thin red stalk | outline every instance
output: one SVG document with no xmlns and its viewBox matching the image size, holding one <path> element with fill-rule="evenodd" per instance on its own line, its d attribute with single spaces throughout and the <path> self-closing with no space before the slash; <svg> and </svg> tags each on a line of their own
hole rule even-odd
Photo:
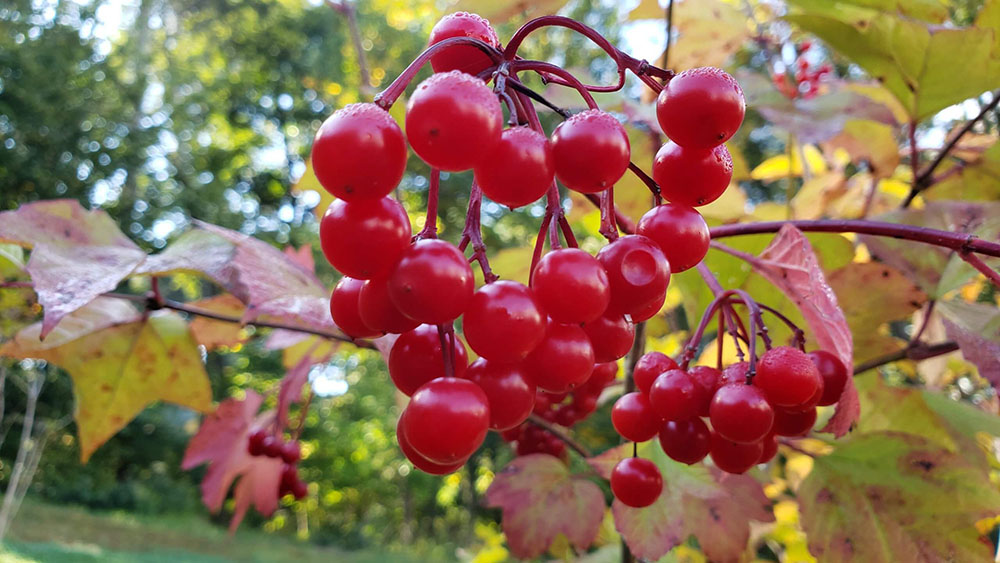
<svg viewBox="0 0 1000 563">
<path fill-rule="evenodd" d="M 415 235 L 414 240 L 421 240 L 427 238 L 437 238 L 437 219 L 440 183 L 440 169 L 432 168 L 430 173 L 428 199 L 425 222 L 424 227 Z"/>
<path fill-rule="evenodd" d="M 293 434 L 292 441 L 297 441 L 300 437 L 305 425 L 307 413 L 314 395 L 314 392 L 311 385 L 308 390 L 308 395 L 301 407 L 299 419 L 295 430 Z"/>
<path fill-rule="evenodd" d="M 969 252 L 960 252 L 959 255 L 962 259 L 972 266 L 985 276 L 995 287 L 1000 288 L 1000 273 L 993 269 L 978 256 Z"/>
<path fill-rule="evenodd" d="M 571 437 L 561 429 L 535 414 L 531 414 L 527 421 L 545 430 L 554 435 L 581 456 L 585 458 L 590 458 L 593 454 L 584 446 Z"/>
<path fill-rule="evenodd" d="M 536 240 L 529 272 L 529 280 L 541 258 L 545 239 L 549 224 L 552 219 L 552 215 L 548 212 L 546 212 L 543 218 Z"/>
<path fill-rule="evenodd" d="M 387 110 L 391 107 L 420 70 L 436 52 L 459 45 L 470 45 L 478 48 L 488 56 L 498 65 L 502 60 L 502 53 L 494 47 L 480 40 L 463 36 L 449 38 L 430 46 L 417 56 L 391 84 L 374 98 L 374 103 Z"/>
<path fill-rule="evenodd" d="M 727 332 L 731 335 L 738 359 L 742 362 L 744 355 L 739 341 L 740 339 L 738 330 L 745 330 L 739 318 L 730 304 L 726 303 L 722 307 L 721 311 L 725 318 L 725 325 Z M 716 298 L 725 291 L 721 286 L 718 281 L 704 262 L 700 262 L 697 267 L 697 270 Z"/>
<path fill-rule="evenodd" d="M 560 213 L 558 220 L 559 226 L 566 241 L 567 246 L 573 248 L 578 248 L 578 243 L 566 217 L 564 213 Z"/>
<path fill-rule="evenodd" d="M 572 87 L 577 90 L 590 109 L 597 109 L 598 105 L 584 84 L 579 81 L 573 74 L 558 66 L 546 62 L 529 60 L 521 60 L 511 63 L 511 72 L 516 75 L 518 72 L 527 71 L 541 71 L 561 77 Z"/>
<path fill-rule="evenodd" d="M 470 193 L 469 203 L 461 240 L 458 248 L 464 252 L 471 241 L 473 248 L 473 254 L 469 261 L 477 261 L 483 273 L 485 283 L 491 283 L 499 278 L 492 271 L 488 259 L 486 246 L 482 238 L 481 227 L 481 212 L 482 192 L 477 183 L 473 181 Z"/>
<path fill-rule="evenodd" d="M 906 359 L 917 361 L 936 357 L 957 351 L 960 347 L 954 342 L 949 341 L 941 343 L 929 345 L 923 344 L 917 344 L 855 366 L 854 371 L 855 376 L 861 373 L 887 364 Z"/>
<path fill-rule="evenodd" d="M 919 342 L 919 341 L 926 329 L 929 325 L 929 321 L 933 313 L 936 303 L 933 299 L 928 302 L 921 320 L 921 323 L 918 328 L 910 339 L 910 346 L 914 345 Z"/>
<path fill-rule="evenodd" d="M 442 353 L 444 371 L 445 377 L 454 377 L 455 372 L 452 353 L 445 353 L 449 348 L 449 333 L 453 333 L 454 329 L 452 323 L 442 324 L 437 325 L 437 330 Z"/>
<path fill-rule="evenodd" d="M 654 197 L 655 205 L 659 205 L 662 204 L 662 197 L 660 188 L 656 182 L 637 165 L 633 162 L 630 161 L 628 168 L 631 171 L 646 185 Z"/>
<path fill-rule="evenodd" d="M 618 239 L 619 235 L 617 227 L 614 220 L 616 216 L 614 203 L 613 190 L 613 186 L 601 192 L 600 197 L 601 227 L 599 231 L 609 242 L 613 242 Z"/>
</svg>

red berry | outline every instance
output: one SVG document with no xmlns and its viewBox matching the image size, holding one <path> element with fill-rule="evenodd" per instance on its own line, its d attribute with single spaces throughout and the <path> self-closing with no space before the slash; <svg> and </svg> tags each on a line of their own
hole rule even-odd
<svg viewBox="0 0 1000 563">
<path fill-rule="evenodd" d="M 663 489 L 662 475 L 657 467 L 651 460 L 635 457 L 622 459 L 615 467 L 612 472 L 610 482 L 611 488 L 615 497 L 624 504 L 631 507 L 639 508 L 651 505 L 658 499 Z"/>
<path fill-rule="evenodd" d="M 649 401 L 645 395 L 637 392 L 632 392 L 621 396 L 615 403 L 612 409 L 611 416 L 613 425 L 618 433 L 627 440 L 638 442 L 644 442 L 656 436 L 662 424 L 661 420 L 655 413 Z"/>
<path fill-rule="evenodd" d="M 588 253 L 577 248 L 565 248 L 549 252 L 538 263 L 531 277 L 531 286 L 546 312 L 555 320 L 566 323 L 585 323 L 596 319 L 604 314 L 611 296 L 608 278 L 603 266 L 598 260 Z"/>
<path fill-rule="evenodd" d="M 381 332 L 368 327 L 361 319 L 359 309 L 359 295 L 365 281 L 343 276 L 332 293 L 330 304 L 331 315 L 334 322 L 339 329 L 352 338 L 368 338 L 381 335 Z"/>
<path fill-rule="evenodd" d="M 565 392 L 587 381 L 594 369 L 594 359 L 593 350 L 587 335 L 579 326 L 556 323 L 550 319 L 547 324 L 545 337 L 539 345 L 525 358 L 524 363 L 539 389 L 556 393 Z"/>
<path fill-rule="evenodd" d="M 554 168 L 551 148 L 548 139 L 542 134 L 528 127 L 513 127 L 503 131 L 499 142 L 487 156 L 475 167 L 475 179 L 485 195 L 499 204 L 514 208 L 530 204 L 543 196 L 554 180 Z"/>
<path fill-rule="evenodd" d="M 600 363 L 612 362 L 627 355 L 633 343 L 634 337 L 634 325 L 621 315 L 608 315 L 584 324 L 583 329 L 590 341 L 594 351 L 595 361 Z"/>
<path fill-rule="evenodd" d="M 488 399 L 480 387 L 468 380 L 444 377 L 435 379 L 422 386 L 415 392 L 406 408 L 406 415 L 401 422 L 404 434 L 415 451 L 430 461 L 443 465 L 454 464 L 469 457 L 481 444 L 488 430 L 490 417 Z"/>
<path fill-rule="evenodd" d="M 775 409 L 774 416 L 774 420 L 773 433 L 779 436 L 797 437 L 807 435 L 811 430 L 815 423 L 817 416 L 817 410 L 814 408 L 801 412 L 794 412 L 781 409 Z"/>
<path fill-rule="evenodd" d="M 615 362 L 609 362 L 596 364 L 593 372 L 587 383 L 588 386 L 591 386 L 597 390 L 595 395 L 599 395 L 602 390 L 609 384 L 615 381 L 618 371 L 618 364 Z"/>
<path fill-rule="evenodd" d="M 663 373 L 657 377 L 650 389 L 649 400 L 654 411 L 663 420 L 683 421 L 697 417 L 701 406 L 699 390 L 696 384 L 683 370 L 675 369 Z"/>
<path fill-rule="evenodd" d="M 699 416 L 709 416 L 709 407 L 722 375 L 717 369 L 707 366 L 693 366 L 688 370 L 688 374 L 695 383 L 698 389 Z"/>
<path fill-rule="evenodd" d="M 633 310 L 629 317 L 635 323 L 643 322 L 652 318 L 657 315 L 662 308 L 665 302 L 666 295 L 665 292 Z"/>
<path fill-rule="evenodd" d="M 308 487 L 304 481 L 298 480 L 291 487 L 290 491 L 296 500 L 300 500 L 304 498 L 308 495 Z"/>
<path fill-rule="evenodd" d="M 812 47 L 812 42 L 809 40 L 803 40 L 799 45 L 799 53 L 804 52 L 808 50 Z"/>
<path fill-rule="evenodd" d="M 536 386 L 527 375 L 524 367 L 519 364 L 514 364 L 495 362 L 480 358 L 468 368 L 467 378 L 478 385 L 488 397 L 490 416 L 490 428 L 503 431 L 516 427 L 526 420 L 531 413 L 535 403 Z"/>
<path fill-rule="evenodd" d="M 261 440 L 261 449 L 264 456 L 273 458 L 277 458 L 281 456 L 282 445 L 283 443 L 281 439 L 269 434 Z"/>
<path fill-rule="evenodd" d="M 259 456 L 264 455 L 264 447 L 265 439 L 270 436 L 265 430 L 261 429 L 255 431 L 248 436 L 248 453 L 252 456 Z"/>
<path fill-rule="evenodd" d="M 772 404 L 783 407 L 797 407 L 809 401 L 823 381 L 818 369 L 809 356 L 797 349 L 787 346 L 779 346 L 765 352 L 757 363 L 754 384 L 763 390 Z"/>
<path fill-rule="evenodd" d="M 499 47 L 499 40 L 495 31 L 488 20 L 478 15 L 465 12 L 457 12 L 443 16 L 430 32 L 428 47 L 451 37 L 468 37 L 478 39 L 494 47 Z M 437 73 L 459 70 L 472 75 L 476 75 L 493 65 L 492 59 L 475 46 L 467 45 L 456 45 L 439 51 L 431 57 L 431 67 Z"/>
<path fill-rule="evenodd" d="M 419 84 L 410 99 L 407 109 L 405 122 L 407 139 L 417 155 L 432 167 L 447 171 L 459 171 L 471 169 L 487 157 L 499 141 L 503 126 L 502 110 L 492 90 L 481 80 L 459 71 L 451 71 L 433 75 Z"/>
<path fill-rule="evenodd" d="M 711 433 L 706 424 L 699 418 L 682 421 L 666 421 L 659 432 L 659 440 L 663 450 L 668 456 L 676 461 L 690 465 L 697 463 L 703 459 L 709 453 L 711 442 Z"/>
<path fill-rule="evenodd" d="M 667 371 L 678 368 L 678 364 L 671 358 L 660 352 L 650 352 L 643 355 L 636 364 L 633 373 L 633 380 L 637 389 L 644 394 L 648 395 L 655 379 L 661 374 Z"/>
<path fill-rule="evenodd" d="M 743 121 L 745 110 L 745 102 L 742 90 L 737 82 L 732 76 L 718 68 L 704 67 L 684 71 L 671 79 L 658 96 L 656 110 L 658 121 L 665 134 L 678 145 L 698 149 L 709 149 L 723 143 L 733 136 Z"/>
<path fill-rule="evenodd" d="M 336 111 L 324 122 L 317 132 L 312 149 L 311 158 L 314 172 L 321 185 L 335 197 L 349 201 L 368 199 L 379 199 L 389 194 L 399 183 L 404 173 L 407 157 L 407 147 L 401 129 L 388 112 L 372 103 L 355 103 Z"/>
<path fill-rule="evenodd" d="M 517 281 L 497 281 L 485 285 L 475 292 L 463 317 L 463 330 L 470 346 L 478 354 L 490 360 L 512 362 L 521 360 L 539 345 L 545 337 L 546 319 L 532 290 Z"/>
<path fill-rule="evenodd" d="M 717 467 L 726 472 L 734 474 L 741 474 L 756 465 L 762 454 L 764 447 L 761 441 L 746 443 L 734 442 L 723 437 L 717 432 L 712 432 L 711 439 L 710 456 Z"/>
<path fill-rule="evenodd" d="M 432 379 L 446 376 L 440 336 L 436 326 L 425 324 L 400 335 L 391 348 L 388 360 L 388 370 L 395 387 L 409 397 L 420 387 Z M 468 360 L 465 346 L 455 337 L 453 347 L 453 377 L 463 377 L 468 367 Z"/>
<path fill-rule="evenodd" d="M 757 462 L 757 464 L 762 464 L 767 463 L 773 459 L 777 453 L 778 449 L 778 441 L 777 437 L 773 432 L 762 440 L 762 452 L 760 457 Z"/>
<path fill-rule="evenodd" d="M 556 417 L 555 422 L 560 425 L 566 427 L 570 427 L 576 422 L 576 414 L 572 406 L 567 405 L 560 408 L 556 411 Z"/>
<path fill-rule="evenodd" d="M 552 149 L 556 177 L 570 189 L 583 193 L 596 193 L 611 187 L 624 175 L 630 161 L 630 147 L 628 137 L 623 126 L 612 115 L 597 109 L 590 109 L 572 116 L 557 127 L 552 136 Z"/>
<path fill-rule="evenodd" d="M 774 412 L 763 391 L 754 386 L 738 383 L 732 383 L 722 387 L 715 393 L 710 408 L 710 419 L 714 430 L 729 440 L 742 443 L 758 442 L 771 431 L 774 419 Z"/>
<path fill-rule="evenodd" d="M 609 313 L 631 314 L 644 311 L 651 302 L 658 300 L 662 304 L 670 277 L 670 267 L 661 250 L 652 240 L 640 235 L 626 235 L 602 248 L 597 257 L 606 270 L 611 290 L 611 297 L 608 309 Z"/>
<path fill-rule="evenodd" d="M 289 492 L 292 488 L 299 480 L 297 469 L 295 465 L 291 464 L 287 464 L 282 467 L 280 478 L 280 487 Z"/>
<path fill-rule="evenodd" d="M 326 258 L 334 268 L 343 274 L 358 279 L 369 279 L 386 274 L 409 244 L 412 233 L 408 216 L 402 206 L 392 198 L 384 197 L 379 199 L 348 202 L 337 200 L 332 203 L 321 220 L 320 229 L 321 247 Z"/>
<path fill-rule="evenodd" d="M 823 382 L 823 392 L 818 402 L 819 406 L 829 406 L 834 404 L 839 400 L 848 379 L 847 369 L 837 356 L 825 350 L 817 350 L 807 354 L 815 364 Z"/>
<path fill-rule="evenodd" d="M 296 441 L 284 443 L 282 446 L 280 456 L 286 464 L 295 465 L 301 458 L 301 449 L 300 444 Z"/>
<path fill-rule="evenodd" d="M 404 456 L 418 469 L 426 473 L 433 475 L 443 475 L 452 473 L 463 467 L 468 458 L 464 458 L 456 462 L 447 464 L 439 464 L 426 459 L 417 452 L 412 446 L 407 439 L 404 432 L 404 419 L 408 415 L 405 409 L 397 424 L 396 433 L 397 442 Z"/>
<path fill-rule="evenodd" d="M 359 292 L 359 302 L 358 307 L 361 320 L 365 325 L 381 332 L 400 334 L 415 328 L 421 323 L 402 314 L 390 299 L 388 283 L 387 278 L 380 278 L 366 281 Z"/>
<path fill-rule="evenodd" d="M 708 251 L 710 239 L 708 226 L 700 213 L 690 207 L 678 204 L 663 204 L 653 208 L 640 219 L 636 232 L 653 240 L 659 247 L 666 257 L 671 269 L 671 273 L 675 274 L 689 269 L 700 263 Z"/>
<path fill-rule="evenodd" d="M 672 203 L 694 207 L 705 205 L 718 199 L 728 187 L 732 177 L 733 167 L 731 156 L 724 144 L 712 149 L 695 149 L 682 147 L 672 142 L 668 142 L 657 151 L 652 170 L 653 178 L 660 187 L 662 196 Z"/>
<path fill-rule="evenodd" d="M 451 243 L 437 239 L 424 239 L 417 242 L 403 252 L 396 266 L 389 276 L 389 294 L 394 305 L 405 315 L 420 322 L 432 324 L 449 323 L 462 314 L 472 297 L 475 283 L 473 273 L 463 253 Z"/>
<path fill-rule="evenodd" d="M 732 364 L 724 368 L 714 390 L 717 390 L 723 386 L 732 383 L 746 383 L 746 376 L 749 370 L 749 363 L 744 361 Z"/>
</svg>

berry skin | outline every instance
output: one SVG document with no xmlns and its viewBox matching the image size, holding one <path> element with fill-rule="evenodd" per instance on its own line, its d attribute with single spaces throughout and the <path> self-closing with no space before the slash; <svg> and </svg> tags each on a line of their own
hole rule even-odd
<svg viewBox="0 0 1000 563">
<path fill-rule="evenodd" d="M 407 109 L 405 122 L 407 139 L 417 155 L 432 167 L 447 171 L 461 171 L 473 168 L 492 151 L 499 141 L 503 127 L 502 109 L 492 90 L 483 81 L 457 70 L 433 75 L 419 84 L 410 99 Z"/>
<path fill-rule="evenodd" d="M 475 283 L 473 273 L 463 253 L 451 243 L 437 239 L 424 239 L 417 242 L 404 251 L 389 278 L 389 294 L 394 304 L 404 315 L 424 323 L 435 324 L 449 323 L 463 313 L 472 297 Z"/>
<path fill-rule="evenodd" d="M 670 458 L 676 461 L 690 465 L 700 462 L 709 453 L 711 442 L 711 432 L 703 421 L 699 417 L 684 421 L 669 421 L 664 423 L 659 433 L 659 439 L 663 450 Z"/>
<path fill-rule="evenodd" d="M 408 441 L 404 432 L 404 420 L 407 412 L 405 409 L 397 424 L 396 433 L 397 442 L 404 456 L 418 469 L 426 473 L 433 475 L 444 475 L 452 473 L 464 466 L 467 458 L 448 464 L 439 464 L 428 460 L 419 454 Z"/>
<path fill-rule="evenodd" d="M 695 383 L 698 390 L 699 416 L 709 416 L 709 407 L 719 381 L 722 375 L 717 369 L 706 366 L 694 366 L 688 369 L 688 374 Z"/>
<path fill-rule="evenodd" d="M 692 207 L 696 207 L 708 204 L 719 198 L 728 187 L 732 177 L 733 167 L 731 156 L 724 144 L 712 149 L 692 149 L 682 147 L 672 142 L 668 142 L 660 148 L 655 157 L 652 170 L 653 179 L 660 187 L 662 196 L 672 203 Z"/>
<path fill-rule="evenodd" d="M 629 316 L 634 323 L 642 322 L 650 319 L 657 315 L 662 308 L 665 302 L 666 294 L 663 293 L 635 309 Z"/>
<path fill-rule="evenodd" d="M 744 361 L 732 364 L 724 368 L 713 392 L 713 393 L 723 386 L 732 383 L 745 383 L 747 374 L 749 370 L 749 363 Z"/>
<path fill-rule="evenodd" d="M 837 356 L 825 350 L 817 350 L 807 354 L 815 365 L 823 381 L 823 392 L 818 402 L 819 406 L 829 406 L 834 404 L 839 400 L 848 379 L 847 369 Z"/>
<path fill-rule="evenodd" d="M 277 458 L 281 456 L 282 445 L 283 443 L 281 439 L 272 435 L 268 435 L 263 438 L 261 442 L 261 448 L 264 456 L 272 458 Z"/>
<path fill-rule="evenodd" d="M 402 206 L 392 198 L 384 197 L 379 199 L 348 202 L 337 200 L 332 203 L 321 220 L 320 229 L 320 240 L 323 253 L 332 266 L 341 273 L 356 279 L 369 279 L 386 274 L 409 244 L 412 232 L 408 216 Z"/>
<path fill-rule="evenodd" d="M 773 459 L 777 453 L 778 449 L 778 440 L 776 435 L 773 432 L 763 439 L 762 444 L 762 450 L 761 457 L 758 459 L 757 464 L 762 464 L 767 463 Z"/>
<path fill-rule="evenodd" d="M 610 485 L 615 498 L 630 507 L 639 508 L 651 505 L 659 498 L 663 488 L 662 476 L 656 465 L 651 460 L 635 457 L 630 457 L 622 460 L 616 464 L 611 474 Z"/>
<path fill-rule="evenodd" d="M 601 249 L 597 256 L 607 273 L 611 292 L 611 298 L 607 312 L 633 315 L 633 321 L 638 322 L 634 314 L 646 312 L 651 303 L 657 301 L 662 305 L 670 278 L 670 267 L 661 250 L 652 240 L 640 235 L 627 235 L 620 238 Z"/>
<path fill-rule="evenodd" d="M 636 364 L 633 373 L 633 380 L 638 390 L 642 393 L 648 395 L 653 384 L 657 377 L 664 372 L 678 368 L 678 364 L 674 360 L 662 353 L 654 351 L 644 354 Z"/>
<path fill-rule="evenodd" d="M 504 362 L 520 361 L 539 345 L 545 337 L 547 320 L 532 290 L 517 281 L 497 281 L 486 285 L 475 292 L 463 317 L 463 329 L 468 343 L 476 353 L 487 359 Z"/>
<path fill-rule="evenodd" d="M 512 209 L 532 203 L 543 196 L 554 180 L 554 167 L 550 143 L 544 135 L 528 127 L 513 127 L 503 131 L 499 142 L 485 159 L 475 167 L 475 179 L 485 195 L 494 201 Z"/>
<path fill-rule="evenodd" d="M 698 387 L 692 379 L 683 370 L 675 369 L 660 374 L 650 388 L 649 400 L 654 411 L 662 419 L 668 421 L 680 421 L 689 420 L 698 416 L 701 405 L 700 400 L 701 398 Z"/>
<path fill-rule="evenodd" d="M 796 437 L 807 435 L 811 430 L 817 418 L 817 410 L 814 408 L 801 412 L 794 412 L 781 409 L 775 409 L 774 420 L 773 433 L 779 436 Z"/>
<path fill-rule="evenodd" d="M 433 380 L 420 387 L 414 394 L 406 408 L 406 415 L 401 421 L 403 433 L 415 451 L 428 460 L 441 465 L 449 465 L 468 458 L 482 443 L 488 430 L 490 418 L 488 397 L 474 382 L 457 378 L 441 377 Z"/>
<path fill-rule="evenodd" d="M 525 358 L 524 363 L 539 389 L 555 393 L 566 392 L 587 381 L 594 369 L 594 358 L 593 349 L 585 332 L 579 326 L 556 323 L 550 319 L 547 324 L 545 337 L 539 345 Z"/>
<path fill-rule="evenodd" d="M 566 323 L 586 323 L 601 317 L 605 312 L 611 297 L 611 291 L 607 274 L 600 261 L 590 254 L 577 248 L 566 248 L 548 252 L 538 263 L 531 277 L 531 286 L 546 312 L 555 320 Z"/>
<path fill-rule="evenodd" d="M 574 115 L 559 125 L 552 135 L 552 150 L 556 177 L 570 189 L 583 193 L 597 193 L 609 188 L 621 179 L 628 167 L 630 156 L 629 140 L 624 128 L 612 115 L 597 109 L 590 109 Z"/>
<path fill-rule="evenodd" d="M 451 37 L 469 37 L 478 39 L 494 47 L 499 47 L 499 40 L 495 31 L 488 20 L 478 15 L 465 12 L 457 12 L 443 16 L 430 32 L 428 47 Z M 493 65 L 492 59 L 475 46 L 458 45 L 443 49 L 431 57 L 431 65 L 434 72 L 438 73 L 456 70 L 475 75 Z"/>
<path fill-rule="evenodd" d="M 291 487 L 290 492 L 296 500 L 301 500 L 307 496 L 308 496 L 308 487 L 304 481 L 298 480 Z"/>
<path fill-rule="evenodd" d="M 672 78 L 657 97 L 656 112 L 658 121 L 665 134 L 678 145 L 695 149 L 710 149 L 723 143 L 732 137 L 742 124 L 745 112 L 745 102 L 742 90 L 737 82 L 732 76 L 718 68 L 702 67 L 685 71 Z"/>
<path fill-rule="evenodd" d="M 522 424 L 531 413 L 535 404 L 536 387 L 520 364 L 500 363 L 480 358 L 469 367 L 466 378 L 479 386 L 488 397 L 490 408 L 490 428 L 501 431 L 508 430 Z"/>
<path fill-rule="evenodd" d="M 395 387 L 409 397 L 420 387 L 432 379 L 447 376 L 442 355 L 441 340 L 436 326 L 425 324 L 400 335 L 391 348 L 388 360 L 388 370 Z M 462 379 L 468 367 L 467 353 L 463 344 L 455 337 L 454 349 L 453 376 Z"/>
<path fill-rule="evenodd" d="M 690 207 L 677 204 L 663 204 L 650 209 L 639 221 L 636 232 L 653 240 L 659 247 L 669 262 L 672 275 L 689 269 L 700 263 L 708 251 L 710 239 L 708 226 L 700 213 Z"/>
<path fill-rule="evenodd" d="M 384 278 L 367 280 L 359 292 L 358 310 L 361 320 L 366 325 L 380 332 L 400 334 L 410 331 L 418 326 L 420 322 L 404 315 L 393 303 L 389 294 L 388 280 Z"/>
<path fill-rule="evenodd" d="M 731 441 L 723 437 L 718 432 L 712 432 L 711 439 L 710 456 L 717 467 L 726 472 L 734 474 L 742 474 L 754 466 L 762 456 L 764 446 L 762 442 L 740 443 Z"/>
<path fill-rule="evenodd" d="M 634 325 L 621 315 L 603 316 L 593 321 L 584 324 L 583 329 L 590 340 L 594 351 L 595 361 L 599 363 L 613 362 L 627 355 L 633 343 L 634 337 Z"/>
<path fill-rule="evenodd" d="M 387 195 L 398 185 L 404 174 L 407 157 L 407 146 L 402 132 L 395 120 L 383 109 L 372 103 L 358 103 L 349 105 L 333 113 L 318 130 L 312 147 L 311 158 L 314 172 L 321 185 L 336 198 L 351 201 L 370 199 L 379 199 Z"/>
<path fill-rule="evenodd" d="M 714 396 L 710 408 L 710 419 L 714 430 L 728 440 L 743 443 L 757 442 L 766 436 L 772 429 L 774 418 L 773 409 L 767 400 L 763 391 L 757 387 L 740 383 L 733 383 L 721 387 Z"/>
<path fill-rule="evenodd" d="M 331 296 L 330 307 L 332 319 L 339 329 L 352 338 L 369 338 L 379 336 L 381 332 L 371 329 L 361 319 L 359 311 L 359 297 L 361 289 L 365 281 L 344 276 L 338 283 Z"/>
<path fill-rule="evenodd" d="M 662 423 L 661 419 L 656 415 L 649 401 L 645 395 L 637 392 L 632 392 L 621 396 L 614 404 L 611 414 L 612 423 L 618 433 L 627 440 L 638 442 L 643 442 L 653 438 L 660 430 Z"/>
<path fill-rule="evenodd" d="M 265 438 L 269 437 L 266 431 L 262 429 L 255 431 L 248 436 L 248 452 L 250 455 L 255 457 L 264 455 L 264 447 Z"/>
<path fill-rule="evenodd" d="M 296 441 L 289 442 L 282 445 L 280 457 L 286 464 L 295 465 L 301 458 L 301 449 L 300 444 Z"/>
<path fill-rule="evenodd" d="M 771 403 L 776 406 L 791 408 L 797 407 L 809 401 L 823 383 L 823 379 L 811 358 L 799 350 L 788 346 L 778 346 L 764 353 L 757 364 L 757 372 L 753 383 L 762 389 Z"/>
</svg>

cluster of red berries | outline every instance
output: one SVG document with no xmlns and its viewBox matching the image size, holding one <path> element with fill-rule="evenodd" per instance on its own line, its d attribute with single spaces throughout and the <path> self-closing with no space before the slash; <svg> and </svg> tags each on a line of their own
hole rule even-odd
<svg viewBox="0 0 1000 563">
<path fill-rule="evenodd" d="M 835 355 L 823 350 L 806 353 L 793 347 L 779 346 L 766 351 L 756 363 L 756 375 L 749 374 L 749 362 L 734 363 L 722 371 L 706 366 L 694 366 L 684 371 L 670 358 L 657 352 L 644 355 L 636 365 L 634 379 L 638 391 L 621 396 L 612 409 L 612 421 L 617 431 L 628 440 L 642 442 L 657 436 L 665 453 L 674 460 L 691 465 L 710 455 L 717 468 L 730 473 L 743 473 L 755 465 L 769 461 L 777 454 L 778 436 L 797 437 L 809 434 L 817 418 L 817 406 L 829 406 L 838 402 L 847 380 L 847 369 Z M 621 462 L 612 473 L 611 485 L 616 497 L 626 504 L 637 507 L 650 505 L 659 496 L 662 480 L 655 464 L 646 459 L 630 458 Z"/>
<path fill-rule="evenodd" d="M 279 498 L 289 494 L 293 495 L 298 501 L 308 496 L 308 489 L 306 483 L 299 478 L 297 465 L 301 458 L 301 447 L 297 441 L 286 442 L 279 436 L 274 435 L 264 429 L 259 429 L 250 434 L 248 442 L 248 453 L 253 457 L 261 456 L 283 460 L 283 464 L 278 493 Z"/>
<path fill-rule="evenodd" d="M 790 77 L 786 72 L 777 72 L 772 75 L 772 81 L 776 88 L 786 97 L 790 99 L 811 99 L 818 95 L 820 83 L 824 76 L 832 73 L 832 66 L 827 62 L 815 68 L 803 55 L 812 48 L 812 41 L 803 41 L 796 47 L 797 57 L 793 65 L 794 70 Z"/>
</svg>

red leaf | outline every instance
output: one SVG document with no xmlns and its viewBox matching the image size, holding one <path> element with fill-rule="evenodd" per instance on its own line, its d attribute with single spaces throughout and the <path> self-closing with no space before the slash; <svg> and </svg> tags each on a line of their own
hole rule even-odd
<svg viewBox="0 0 1000 563">
<path fill-rule="evenodd" d="M 292 246 L 286 246 L 283 252 L 287 256 L 294 262 L 300 265 L 308 272 L 315 273 L 315 263 L 311 246 L 310 244 L 306 244 L 297 249 Z"/>
<path fill-rule="evenodd" d="M 543 454 L 533 454 L 517 458 L 498 474 L 487 491 L 485 499 L 489 506 L 502 508 L 502 524 L 511 552 L 518 558 L 534 558 L 544 553 L 559 534 L 563 534 L 578 550 L 586 550 L 594 541 L 598 533 L 605 509 L 604 497 L 599 487 L 593 482 L 573 476 L 566 465 L 555 457 Z"/>
<path fill-rule="evenodd" d="M 260 514 L 270 516 L 278 507 L 278 495 L 283 462 L 279 459 L 260 456 L 253 459 L 233 491 L 235 504 L 234 513 L 229 526 L 229 532 L 234 533 L 244 517 L 247 510 L 252 503 Z"/>
<path fill-rule="evenodd" d="M 287 415 L 291 404 L 301 399 L 303 387 L 308 380 L 308 376 L 314 363 L 311 356 L 307 354 L 290 370 L 286 373 L 281 382 L 278 397 L 278 417 L 282 425 L 288 425 Z"/>
</svg>

